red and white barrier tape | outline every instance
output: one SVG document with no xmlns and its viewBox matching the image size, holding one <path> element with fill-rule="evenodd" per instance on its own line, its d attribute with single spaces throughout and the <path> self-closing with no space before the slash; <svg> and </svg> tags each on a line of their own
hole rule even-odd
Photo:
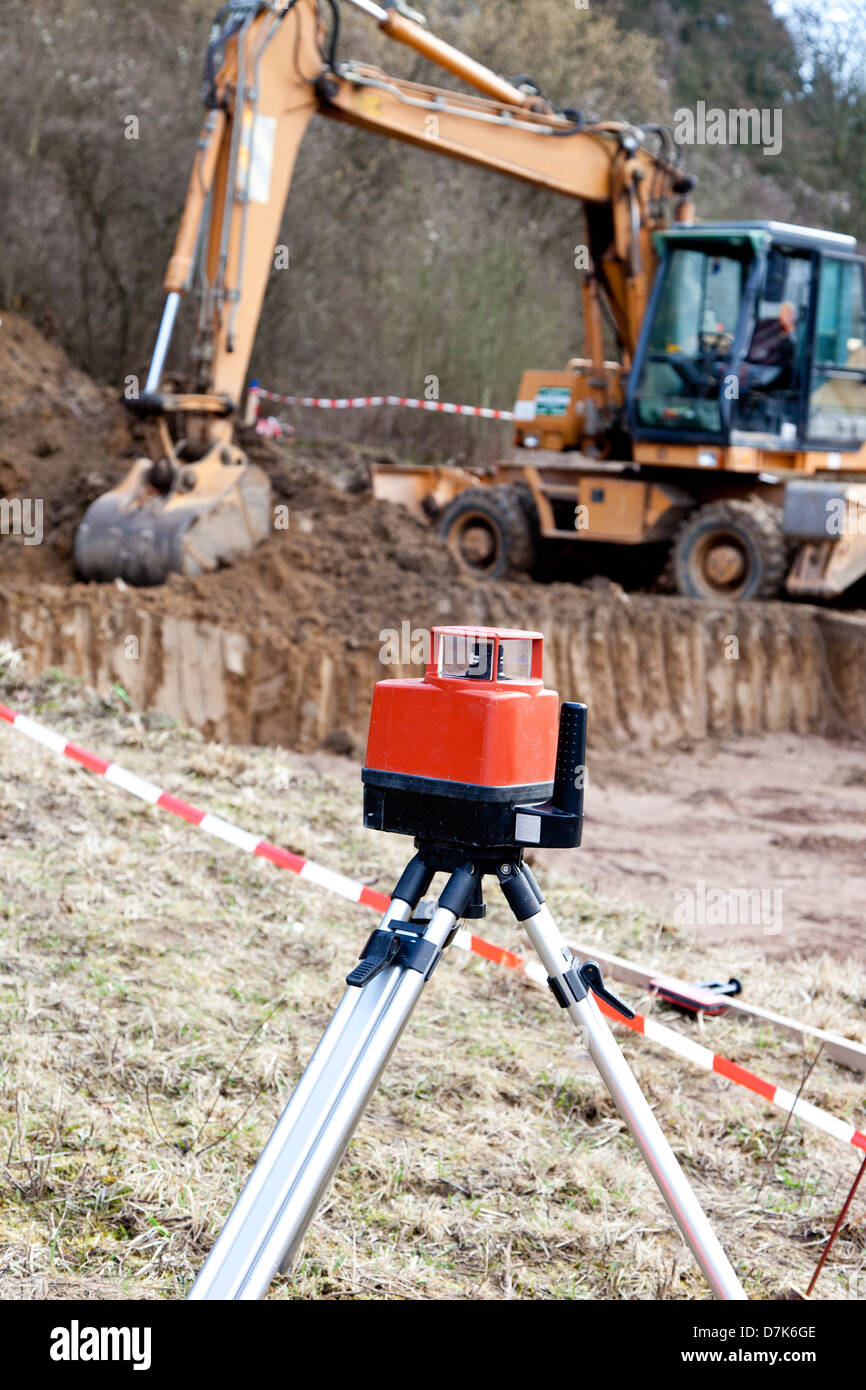
<svg viewBox="0 0 866 1390">
<path fill-rule="evenodd" d="M 168 811 L 211 835 L 251 854 L 267 859 L 279 867 L 287 869 L 339 896 L 384 912 L 390 901 L 389 897 L 334 871 L 274 845 L 210 813 L 203 812 L 117 764 L 92 754 L 39 723 L 0 704 L 0 719 L 28 738 L 72 760 L 143 801 Z"/>
<path fill-rule="evenodd" d="M 218 839 L 290 871 L 328 891 L 381 912 L 386 911 L 391 898 L 352 879 L 287 850 L 282 849 L 210 813 L 203 812 L 126 769 L 81 748 L 45 726 L 0 704 L 0 720 L 31 740 L 75 762 L 146 803 L 168 811 Z M 792 1092 L 768 1082 L 735 1063 L 650 1018 L 637 1014 L 629 1021 L 599 998 L 597 1004 L 613 1022 L 631 1029 L 702 1069 L 719 1074 L 828 1134 L 866 1151 L 866 1134 L 825 1111 L 802 1100 L 796 1100 Z M 534 983 L 546 988 L 547 976 L 540 962 L 520 956 L 460 928 L 453 945 L 506 968 L 520 972 Z"/>
<path fill-rule="evenodd" d="M 0 704 L 0 719 L 31 740 L 75 762 L 146 803 L 163 809 L 236 848 L 262 858 L 354 903 L 358 903 L 384 914 L 390 904 L 390 897 L 331 869 L 275 845 L 211 813 L 202 811 L 117 764 L 89 752 L 43 725 Z M 536 964 L 465 930 L 458 931 L 454 944 L 487 960 L 510 969 L 523 970 L 532 979 Z M 547 983 L 541 967 L 537 966 L 542 983 Z"/>
<path fill-rule="evenodd" d="M 515 417 L 514 412 L 483 407 L 449 403 L 395 395 L 345 398 L 327 398 L 277 394 L 266 390 L 256 384 L 249 388 L 254 418 L 258 411 L 258 401 L 267 400 L 281 404 L 340 410 L 380 406 L 401 406 L 412 409 L 498 420 L 512 421 Z"/>
<path fill-rule="evenodd" d="M 629 1021 L 602 1000 L 595 998 L 599 1008 L 612 1020 L 640 1034 L 707 1071 L 716 1073 L 762 1097 L 775 1106 L 834 1137 L 866 1151 L 866 1135 L 850 1124 L 823 1110 L 801 1099 L 796 1099 L 794 1093 L 764 1080 L 741 1066 L 650 1018 L 637 1014 Z"/>
</svg>

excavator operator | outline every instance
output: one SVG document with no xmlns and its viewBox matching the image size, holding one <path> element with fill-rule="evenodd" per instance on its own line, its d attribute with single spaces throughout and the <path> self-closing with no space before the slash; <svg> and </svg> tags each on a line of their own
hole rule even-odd
<svg viewBox="0 0 866 1390">
<path fill-rule="evenodd" d="M 787 301 L 781 304 L 778 315 L 757 320 L 749 349 L 744 360 L 740 384 L 751 389 L 762 389 L 785 390 L 791 385 L 794 369 L 796 342 L 795 334 L 796 312 L 793 303 Z"/>
</svg>

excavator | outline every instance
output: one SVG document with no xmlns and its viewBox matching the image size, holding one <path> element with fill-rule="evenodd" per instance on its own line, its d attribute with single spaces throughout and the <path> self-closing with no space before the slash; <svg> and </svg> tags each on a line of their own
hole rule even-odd
<svg viewBox="0 0 866 1390">
<path fill-rule="evenodd" d="M 531 568 L 543 546 L 617 545 L 637 560 L 664 551 L 679 593 L 697 598 L 833 598 L 866 574 L 866 278 L 854 237 L 768 221 L 697 222 L 678 147 L 665 127 L 594 120 L 572 108 L 557 109 L 529 77 L 504 78 L 434 35 L 404 0 L 229 0 L 216 15 L 207 48 L 203 91 L 206 114 L 165 284 L 166 302 L 146 382 L 134 406 L 149 422 L 154 457 L 138 459 L 120 484 L 91 504 L 75 536 L 76 569 L 84 579 L 157 586 L 173 571 L 195 575 L 229 564 L 271 534 L 273 509 L 268 479 L 235 442 L 253 345 L 299 146 L 314 115 L 326 117 L 571 198 L 583 207 L 588 245 L 582 280 L 585 353 L 557 371 L 526 370 L 516 398 L 514 448 L 489 469 L 376 467 L 373 489 L 437 522 L 459 567 L 489 579 Z M 415 52 L 472 90 L 468 93 L 409 81 L 339 56 L 341 3 L 365 13 L 388 39 Z M 198 303 L 186 392 L 163 388 L 166 360 L 181 303 L 189 295 Z"/>
</svg>

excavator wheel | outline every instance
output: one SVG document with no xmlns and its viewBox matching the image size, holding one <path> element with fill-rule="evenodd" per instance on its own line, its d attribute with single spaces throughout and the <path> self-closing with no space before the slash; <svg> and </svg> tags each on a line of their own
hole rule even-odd
<svg viewBox="0 0 866 1390">
<path fill-rule="evenodd" d="M 773 597 L 778 592 L 788 567 L 788 555 L 782 528 L 782 511 L 755 498 L 718 501 L 704 505 L 689 516 L 677 536 L 672 553 L 672 569 L 676 589 L 681 595 L 692 598 L 741 600 Z"/>
<path fill-rule="evenodd" d="M 535 556 L 535 534 L 534 507 L 529 489 L 516 485 L 467 488 L 455 498 L 443 515 L 440 531 L 461 571 L 477 578 L 496 579 L 531 569 Z"/>
<path fill-rule="evenodd" d="M 244 454 L 232 444 L 216 444 L 196 463 L 186 463 L 175 456 L 155 462 L 139 458 L 119 485 L 91 503 L 76 533 L 74 551 L 77 573 L 86 580 L 107 582 L 119 578 L 138 587 L 163 584 L 171 571 L 195 576 L 232 563 L 267 537 L 271 527 L 271 485 L 264 471 L 248 463 Z"/>
</svg>

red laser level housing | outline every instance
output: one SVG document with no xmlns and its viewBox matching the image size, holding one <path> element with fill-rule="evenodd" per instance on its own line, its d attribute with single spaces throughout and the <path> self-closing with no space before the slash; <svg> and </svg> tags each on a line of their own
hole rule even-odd
<svg viewBox="0 0 866 1390">
<path fill-rule="evenodd" d="M 445 843 L 479 847 L 579 843 L 582 802 L 582 768 L 558 769 L 564 726 L 558 724 L 559 696 L 542 685 L 542 633 L 483 627 L 433 627 L 429 658 L 423 678 L 379 681 L 374 690 L 363 782 L 365 825 Z M 585 754 L 585 706 L 567 705 L 572 725 L 566 757 L 580 752 L 574 740 L 581 723 Z M 554 805 L 558 776 L 561 805 Z M 552 823 L 542 828 L 541 814 Z"/>
</svg>

